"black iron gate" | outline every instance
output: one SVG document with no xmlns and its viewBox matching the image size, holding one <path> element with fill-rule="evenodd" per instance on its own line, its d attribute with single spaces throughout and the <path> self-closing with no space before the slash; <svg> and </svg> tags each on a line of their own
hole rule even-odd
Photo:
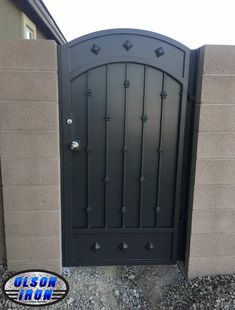
<svg viewBox="0 0 235 310">
<path fill-rule="evenodd" d="M 140 30 L 119 29 L 99 32 L 79 38 L 59 48 L 60 58 L 60 99 L 61 121 L 62 177 L 63 212 L 62 216 L 63 230 L 63 265 L 104 264 L 174 263 L 178 258 L 180 212 L 182 201 L 182 176 L 184 172 L 183 158 L 185 143 L 187 100 L 190 50 L 177 42 L 157 34 Z"/>
</svg>

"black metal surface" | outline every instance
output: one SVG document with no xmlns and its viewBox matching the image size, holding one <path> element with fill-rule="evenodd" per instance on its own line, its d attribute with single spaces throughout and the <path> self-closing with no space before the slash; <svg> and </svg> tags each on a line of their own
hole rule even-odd
<svg viewBox="0 0 235 310">
<path fill-rule="evenodd" d="M 199 50 L 192 50 L 190 54 L 189 82 L 188 85 L 188 105 L 186 115 L 186 127 L 185 136 L 184 155 L 183 159 L 186 169 L 183 169 L 182 182 L 181 189 L 182 187 L 182 193 L 187 193 L 182 195 L 181 196 L 181 205 L 179 217 L 179 225 L 178 240 L 180 240 L 178 248 L 178 253 L 177 255 L 179 260 L 185 261 L 187 258 L 186 248 L 189 249 L 189 246 L 186 245 L 189 244 L 192 218 L 193 195 L 195 182 L 196 152 L 198 135 L 199 117 L 199 113 L 195 113 L 195 97 L 197 86 L 198 79 L 199 55 Z"/>
<path fill-rule="evenodd" d="M 95 33 L 75 40 L 59 48 L 61 137 L 62 164 L 63 242 L 63 262 L 65 266 L 90 264 L 173 263 L 179 258 L 179 217 L 182 208 L 181 201 L 186 192 L 182 190 L 182 176 L 185 170 L 183 155 L 187 157 L 185 153 L 185 133 L 188 129 L 186 121 L 189 65 L 190 49 L 170 39 L 154 33 L 138 30 L 120 29 Z M 81 143 L 79 152 L 72 152 L 68 147 L 74 139 Z M 72 124 L 66 123 L 68 118 L 72 119 Z"/>
</svg>

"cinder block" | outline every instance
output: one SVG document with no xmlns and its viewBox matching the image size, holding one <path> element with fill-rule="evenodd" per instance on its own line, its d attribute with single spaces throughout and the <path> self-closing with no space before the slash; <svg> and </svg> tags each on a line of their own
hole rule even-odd
<svg viewBox="0 0 235 310">
<path fill-rule="evenodd" d="M 235 160 L 209 159 L 197 159 L 196 167 L 195 184 L 229 184 L 234 185 L 235 183 L 235 178 L 234 180 L 235 172 Z"/>
<path fill-rule="evenodd" d="M 221 158 L 225 159 L 228 158 L 234 158 L 235 160 L 235 132 L 225 132 L 227 133 L 221 132 L 199 132 L 198 137 L 197 154 L 197 158 L 212 158 L 216 159 Z M 234 179 L 234 184 L 235 182 L 235 177 Z"/>
<path fill-rule="evenodd" d="M 41 269 L 50 271 L 55 272 L 61 274 L 62 270 L 62 260 L 60 259 L 48 259 L 40 260 L 33 258 L 35 259 L 31 259 L 25 260 L 27 259 L 21 260 L 8 260 L 7 263 L 8 269 L 9 271 L 13 271 L 15 272 L 30 269 Z"/>
<path fill-rule="evenodd" d="M 196 113 L 198 113 L 200 107 L 200 113 L 199 131 L 208 131 L 212 132 L 213 131 L 220 132 L 224 131 L 225 132 L 235 131 L 235 104 L 201 104 L 200 106 L 196 104 Z"/>
<path fill-rule="evenodd" d="M 39 236 L 60 235 L 61 230 L 60 215 L 60 211 L 48 210 L 50 211 L 42 211 L 44 212 L 38 211 L 11 211 L 5 212 L 5 226 L 6 238 L 13 237 L 20 237 L 29 236 L 34 237 Z"/>
<path fill-rule="evenodd" d="M 190 255 L 192 257 L 199 257 L 222 256 L 231 255 L 235 256 L 235 234 L 224 234 L 218 233 L 212 234 L 202 233 L 198 233 L 196 234 L 192 234 L 191 236 Z"/>
<path fill-rule="evenodd" d="M 57 47 L 55 41 L 49 40 L 0 40 L 0 69 L 9 70 L 23 70 L 46 71 L 57 71 Z"/>
<path fill-rule="evenodd" d="M 59 136 L 58 132 L 0 132 L 0 148 L 1 158 L 5 159 L 18 158 L 35 158 L 48 159 L 52 158 L 54 159 L 59 158 Z"/>
<path fill-rule="evenodd" d="M 30 211 L 34 210 L 37 211 L 56 210 L 60 210 L 60 186 L 58 185 L 53 186 L 49 185 L 35 186 L 7 186 L 3 187 L 3 192 L 4 206 L 5 212 L 10 211 Z"/>
<path fill-rule="evenodd" d="M 189 262 L 188 271 L 188 275 L 189 279 L 192 279 L 199 276 L 213 275 L 226 274 L 233 274 L 235 271 L 235 256 L 213 256 L 211 257 L 191 257 Z"/>
<path fill-rule="evenodd" d="M 22 101 L 58 101 L 58 78 L 56 72 L 40 72 L 18 71 L 0 71 L 0 101 Z"/>
<path fill-rule="evenodd" d="M 235 224 L 234 226 L 235 218 L 235 210 L 217 210 L 213 211 L 205 210 L 194 210 L 192 216 L 192 234 L 197 233 L 216 233 L 231 234 L 235 234 Z"/>
<path fill-rule="evenodd" d="M 60 183 L 59 172 L 60 171 L 59 160 L 55 159 L 14 159 L 10 160 L 4 159 L 0 162 L 2 162 L 2 182 L 4 186 L 11 185 L 57 185 Z"/>
<path fill-rule="evenodd" d="M 193 209 L 198 210 L 202 209 L 207 210 L 234 209 L 235 211 L 235 185 L 202 185 L 196 184 L 194 190 Z"/>
<path fill-rule="evenodd" d="M 204 58 L 203 73 L 206 74 L 234 74 L 235 76 L 235 46 L 223 45 L 207 45 L 203 48 L 205 49 L 204 54 Z"/>
<path fill-rule="evenodd" d="M 11 102 L 7 101 L 8 102 L 0 102 L 0 130 L 23 131 L 28 131 L 26 130 L 35 131 L 51 131 L 59 129 L 59 121 L 58 102 L 45 102 L 15 101 Z"/>
<path fill-rule="evenodd" d="M 201 99 L 201 104 L 209 103 L 213 103 L 213 104 L 217 103 L 222 104 L 224 103 L 229 104 L 234 104 L 235 102 L 235 75 L 233 76 L 229 76 L 223 75 L 225 76 L 207 75 L 209 76 L 205 75 L 204 74 L 202 82 Z"/>
<path fill-rule="evenodd" d="M 20 237 L 16 236 L 12 237 L 8 236 L 6 240 L 7 248 L 7 260 L 16 260 L 35 259 L 39 260 L 40 259 L 53 259 L 61 257 L 61 238 L 59 234 L 56 236 L 52 236 L 38 237 L 39 236 Z"/>
</svg>

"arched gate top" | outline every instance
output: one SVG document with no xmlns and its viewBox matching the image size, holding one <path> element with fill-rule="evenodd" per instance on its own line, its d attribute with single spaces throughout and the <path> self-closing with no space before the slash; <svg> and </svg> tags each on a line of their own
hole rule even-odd
<svg viewBox="0 0 235 310">
<path fill-rule="evenodd" d="M 183 84 L 188 80 L 188 76 L 190 49 L 182 44 L 170 38 L 153 32 L 134 29 L 112 29 L 92 33 L 76 39 L 60 47 L 60 50 L 64 57 L 68 59 L 69 66 L 66 70 L 70 77 L 71 80 L 85 71 L 97 66 L 109 63 L 122 62 L 132 62 L 146 64 L 154 67 L 167 73 L 179 81 Z"/>
</svg>

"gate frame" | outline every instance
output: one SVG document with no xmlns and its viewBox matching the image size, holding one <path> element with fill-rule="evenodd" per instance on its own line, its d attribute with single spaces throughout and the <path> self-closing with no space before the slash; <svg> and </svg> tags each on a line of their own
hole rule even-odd
<svg viewBox="0 0 235 310">
<path fill-rule="evenodd" d="M 191 209 L 191 204 L 192 191 L 194 187 L 194 182 L 190 183 L 191 175 L 191 167 L 193 155 L 192 152 L 192 138 L 194 119 L 194 110 L 195 102 L 194 98 L 195 92 L 195 71 L 197 60 L 196 52 L 191 50 L 184 45 L 170 38 L 154 32 L 136 29 L 111 29 L 94 32 L 80 37 L 58 47 L 58 66 L 59 88 L 59 112 L 60 118 L 59 122 L 60 132 L 61 173 L 61 193 L 62 215 L 61 219 L 62 225 L 62 266 L 70 266 L 68 257 L 71 246 L 71 242 L 66 234 L 69 229 L 68 225 L 71 221 L 71 212 L 65 212 L 66 205 L 71 207 L 70 199 L 67 194 L 67 189 L 72 188 L 71 180 L 64 168 L 65 159 L 64 152 L 64 123 L 66 119 L 70 117 L 69 105 L 63 105 L 63 101 L 67 98 L 66 102 L 71 102 L 70 92 L 64 91 L 70 87 L 63 87 L 63 83 L 69 84 L 71 79 L 75 78 L 91 68 L 111 63 L 125 62 L 136 63 L 150 66 L 162 72 L 166 72 L 170 76 L 184 86 L 180 108 L 181 117 L 179 123 L 179 131 L 177 145 L 178 145 L 175 183 L 174 216 L 173 224 L 172 257 L 171 264 L 175 264 L 178 260 L 185 261 L 187 220 Z M 63 79 L 69 76 L 68 66 L 64 64 L 63 59 L 66 59 L 69 48 L 89 40 L 105 36 L 116 35 L 138 35 L 153 38 L 174 46 L 185 52 L 184 72 L 186 72 L 187 79 L 178 79 L 166 71 L 157 67 L 155 63 L 145 58 L 145 62 L 141 63 L 139 58 L 131 56 L 121 57 L 119 59 L 116 57 L 105 58 L 105 60 L 98 60 L 74 71 L 70 79 Z M 100 262 L 90 264 L 88 263 L 84 265 L 100 265 Z M 115 264 L 107 262 L 108 263 L 103 265 L 115 265 Z M 138 264 L 147 264 L 144 262 L 138 262 Z M 121 262 L 117 264 L 128 264 Z"/>
</svg>

